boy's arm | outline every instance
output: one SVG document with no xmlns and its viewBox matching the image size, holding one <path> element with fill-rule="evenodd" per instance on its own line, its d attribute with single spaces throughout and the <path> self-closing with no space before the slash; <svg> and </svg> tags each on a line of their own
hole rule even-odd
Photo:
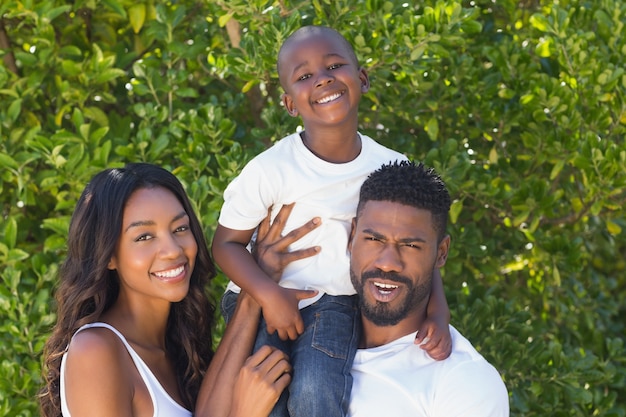
<svg viewBox="0 0 626 417">
<path fill-rule="evenodd" d="M 290 339 L 295 340 L 304 330 L 303 322 L 298 308 L 298 299 L 293 291 L 281 287 L 260 268 L 253 257 L 246 248 L 254 230 L 241 231 L 227 228 L 218 224 L 212 244 L 212 253 L 215 260 L 224 273 L 244 291 L 249 293 L 260 305 L 266 322 L 269 334 L 277 331 L 280 338 L 284 340 Z"/>
<path fill-rule="evenodd" d="M 435 268 L 433 274 L 431 293 L 427 308 L 427 318 L 419 330 L 415 340 L 415 344 L 421 344 L 421 347 L 426 350 L 431 357 L 437 360 L 441 360 L 445 359 L 450 355 L 452 347 L 450 331 L 449 332 L 450 313 L 443 286 L 441 274 L 439 268 Z"/>
<path fill-rule="evenodd" d="M 268 297 L 277 285 L 274 281 L 270 279 L 264 271 L 259 268 L 255 260 L 248 251 L 246 247 L 250 241 L 253 234 L 254 230 L 236 230 L 228 228 L 218 224 L 214 235 L 211 249 L 214 260 L 224 273 L 230 279 L 256 300 L 262 308 L 266 297 Z"/>
</svg>

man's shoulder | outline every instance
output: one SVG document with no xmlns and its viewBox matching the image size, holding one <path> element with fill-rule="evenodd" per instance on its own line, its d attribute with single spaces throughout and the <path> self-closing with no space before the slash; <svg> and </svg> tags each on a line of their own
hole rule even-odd
<svg viewBox="0 0 626 417">
<path fill-rule="evenodd" d="M 447 388 L 455 392 L 462 392 L 471 398 L 477 399 L 481 397 L 490 398 L 489 403 L 497 405 L 503 411 L 508 401 L 507 391 L 501 376 L 493 364 L 487 361 L 459 331 L 450 325 L 452 338 L 453 350 L 449 358 L 445 360 L 446 366 L 445 379 Z"/>
</svg>

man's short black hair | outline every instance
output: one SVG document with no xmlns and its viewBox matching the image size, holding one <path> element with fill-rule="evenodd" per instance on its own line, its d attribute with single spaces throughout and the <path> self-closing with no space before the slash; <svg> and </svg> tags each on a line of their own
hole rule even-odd
<svg viewBox="0 0 626 417">
<path fill-rule="evenodd" d="M 432 168 L 427 168 L 421 162 L 417 165 L 411 161 L 397 161 L 384 165 L 369 176 L 361 187 L 359 202 L 357 209 L 357 218 L 366 202 L 371 201 L 389 201 L 430 211 L 433 217 L 434 227 L 440 239 L 446 235 L 447 220 L 451 202 L 450 196 L 442 179 Z"/>
</svg>

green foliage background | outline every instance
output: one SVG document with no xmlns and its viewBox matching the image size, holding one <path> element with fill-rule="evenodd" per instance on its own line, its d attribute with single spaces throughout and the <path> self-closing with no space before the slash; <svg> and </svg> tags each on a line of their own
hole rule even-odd
<svg viewBox="0 0 626 417">
<path fill-rule="evenodd" d="M 158 163 L 173 171 L 185 184 L 211 239 L 225 186 L 251 157 L 299 125 L 281 108 L 275 66 L 276 49 L 287 35 L 303 24 L 325 24 L 339 29 L 353 44 L 371 77 L 372 87 L 361 103 L 361 130 L 385 144 L 437 168 L 445 177 L 454 199 L 451 217 L 452 252 L 443 275 L 454 323 L 500 371 L 509 390 L 512 416 L 626 416 L 626 355 L 624 346 L 626 315 L 626 220 L 623 209 L 626 198 L 626 73 L 626 3 L 619 0 L 476 0 L 472 1 L 294 0 L 4 0 L 0 6 L 0 251 L 0 415 L 29 416 L 38 414 L 35 397 L 40 385 L 41 348 L 55 319 L 53 296 L 71 212 L 82 188 L 95 171 L 137 160 Z M 222 275 L 211 284 L 210 293 L 218 299 L 227 280 Z"/>
</svg>

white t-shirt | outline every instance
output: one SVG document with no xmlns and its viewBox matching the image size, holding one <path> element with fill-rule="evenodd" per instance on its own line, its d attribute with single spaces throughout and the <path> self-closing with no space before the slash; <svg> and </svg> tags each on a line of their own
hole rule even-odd
<svg viewBox="0 0 626 417">
<path fill-rule="evenodd" d="M 497 370 L 482 357 L 467 340 L 454 328 L 450 326 L 453 350 L 448 359 L 437 361 L 428 356 L 426 352 L 414 343 L 415 333 L 409 334 L 390 343 L 379 347 L 358 350 L 352 367 L 353 383 L 350 402 L 349 417 L 379 417 L 383 416 L 402 417 L 509 417 L 509 402 L 506 388 Z"/>
<path fill-rule="evenodd" d="M 236 230 L 252 230 L 266 217 L 269 206 L 273 206 L 273 218 L 284 204 L 296 203 L 284 229 L 284 234 L 302 225 L 318 215 L 322 221 L 321 226 L 290 246 L 291 250 L 319 246 L 323 249 L 316 256 L 294 262 L 288 265 L 279 284 L 285 288 L 305 289 L 318 289 L 318 297 L 301 301 L 300 308 L 310 305 L 325 293 L 332 295 L 348 295 L 355 294 L 349 275 L 349 258 L 347 252 L 347 244 L 352 219 L 355 215 L 361 185 L 369 174 L 383 165 L 398 160 L 407 160 L 404 155 L 380 145 L 370 138 L 361 134 L 361 152 L 353 161 L 339 164 L 327 162 L 314 155 L 303 143 L 298 132 L 282 139 L 250 161 L 224 191 L 224 202 L 219 219 L 220 225 Z M 239 289 L 232 281 L 227 288 L 238 293 Z"/>
</svg>

